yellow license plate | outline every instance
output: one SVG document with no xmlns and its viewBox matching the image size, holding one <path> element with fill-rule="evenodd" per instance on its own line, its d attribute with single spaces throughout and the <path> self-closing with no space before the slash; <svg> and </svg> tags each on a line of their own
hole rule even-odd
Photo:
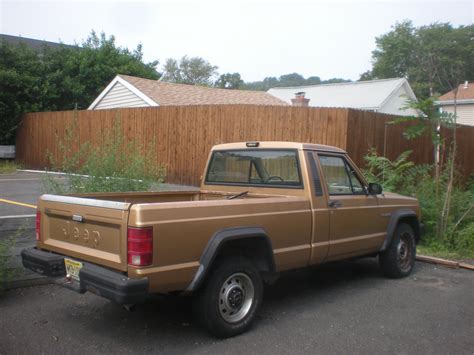
<svg viewBox="0 0 474 355">
<path fill-rule="evenodd" d="M 64 261 L 65 262 L 66 274 L 71 278 L 77 281 L 79 281 L 80 280 L 79 276 L 79 272 L 83 266 L 84 265 L 80 262 L 75 261 L 67 258 L 65 258 Z"/>
</svg>

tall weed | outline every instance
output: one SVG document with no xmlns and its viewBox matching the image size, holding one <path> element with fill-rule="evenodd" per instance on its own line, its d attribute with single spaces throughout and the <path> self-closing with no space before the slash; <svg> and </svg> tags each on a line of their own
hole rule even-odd
<svg viewBox="0 0 474 355">
<path fill-rule="evenodd" d="M 48 192 L 55 193 L 102 192 L 148 191 L 153 184 L 159 184 L 163 182 L 165 177 L 165 168 L 156 164 L 155 142 L 150 142 L 146 148 L 136 140 L 126 141 L 122 131 L 120 120 L 116 119 L 114 126 L 103 138 L 101 144 L 95 146 L 88 141 L 78 149 L 74 150 L 74 138 L 77 134 L 77 126 L 74 122 L 66 131 L 64 140 L 58 143 L 61 160 L 56 161 L 50 153 L 48 157 L 52 170 L 66 173 L 66 182 L 58 180 L 52 175 L 47 175 L 45 185 Z"/>
</svg>

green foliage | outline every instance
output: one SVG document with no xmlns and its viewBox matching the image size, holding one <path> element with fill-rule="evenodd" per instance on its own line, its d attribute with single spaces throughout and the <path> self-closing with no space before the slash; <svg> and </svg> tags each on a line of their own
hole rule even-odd
<svg viewBox="0 0 474 355">
<path fill-rule="evenodd" d="M 117 47 L 113 36 L 108 37 L 103 33 L 99 36 L 93 31 L 88 39 L 79 46 L 67 46 L 63 45 L 58 48 L 52 48 L 45 46 L 38 51 L 30 49 L 23 44 L 15 45 L 10 44 L 5 41 L 0 42 L 0 144 L 10 144 L 14 142 L 14 134 L 21 114 L 28 112 L 79 109 L 87 108 L 90 104 L 112 79 L 118 74 L 127 74 L 152 79 L 158 79 L 159 75 L 156 69 L 158 61 L 143 63 L 142 45 L 138 45 L 135 50 L 130 51 L 126 48 Z"/>
<path fill-rule="evenodd" d="M 407 126 L 403 134 L 406 139 L 414 139 L 428 132 L 430 134 L 431 140 L 434 146 L 440 145 L 442 143 L 440 135 L 438 133 L 438 126 L 452 128 L 455 119 L 453 113 L 444 112 L 440 112 L 439 108 L 435 106 L 435 101 L 438 97 L 432 97 L 422 100 L 417 100 L 407 99 L 405 109 L 411 108 L 416 110 L 421 113 L 415 117 L 399 117 L 392 122 L 394 123 L 412 122 L 416 124 Z"/>
<path fill-rule="evenodd" d="M 222 74 L 217 81 L 216 80 L 215 86 L 219 88 L 232 89 L 237 89 L 241 88 L 244 83 L 239 73 L 225 73 L 227 74 Z"/>
<path fill-rule="evenodd" d="M 46 176 L 45 187 L 48 192 L 59 194 L 68 193 L 95 192 L 111 192 L 148 191 L 153 185 L 163 183 L 165 176 L 165 171 L 163 167 L 155 165 L 156 159 L 154 142 L 145 147 L 134 140 L 127 141 L 123 135 L 119 120 L 116 120 L 114 127 L 104 138 L 98 147 L 89 143 L 83 144 L 78 151 L 74 151 L 74 138 L 77 133 L 77 126 L 73 125 L 67 129 L 65 138 L 59 145 L 61 161 L 57 162 L 49 155 L 52 170 L 66 173 L 67 182 L 58 181 L 50 175 Z"/>
<path fill-rule="evenodd" d="M 16 46 L 11 46 L 4 41 L 0 41 L 0 81 L 1 85 L 0 94 L 0 144 L 11 144 L 14 140 L 15 131 L 18 124 L 18 119 L 23 112 L 44 110 L 44 105 L 39 99 L 46 90 L 46 86 L 43 78 L 44 74 L 42 66 L 36 53 L 23 44 Z"/>
<path fill-rule="evenodd" d="M 375 150 L 370 150 L 365 159 L 367 163 L 366 168 L 363 172 L 368 181 L 381 183 L 385 191 L 389 191 L 418 198 L 421 208 L 421 214 L 426 230 L 426 234 L 423 239 L 423 244 L 435 250 L 442 250 L 460 253 L 464 255 L 474 255 L 474 182 L 470 184 L 463 184 L 461 179 L 457 177 L 453 181 L 451 196 L 451 207 L 447 216 L 446 233 L 439 233 L 442 220 L 443 202 L 447 193 L 447 187 L 450 181 L 449 169 L 443 170 L 438 179 L 431 176 L 432 167 L 425 165 L 415 165 L 408 160 L 411 151 L 404 152 L 396 159 L 392 161 L 384 157 L 378 156 Z"/>
<path fill-rule="evenodd" d="M 262 81 L 248 82 L 243 84 L 242 88 L 249 90 L 266 91 L 274 87 L 284 87 L 314 85 L 336 83 L 346 82 L 350 82 L 350 80 L 335 78 L 327 80 L 322 80 L 317 76 L 312 76 L 305 79 L 303 76 L 297 73 L 292 73 L 288 74 L 282 75 L 278 78 L 274 77 L 267 77 Z"/>
<path fill-rule="evenodd" d="M 162 80 L 169 82 L 188 84 L 204 86 L 212 86 L 214 81 L 215 76 L 217 76 L 217 71 L 218 67 L 212 65 L 207 61 L 200 57 L 189 57 L 185 55 L 181 58 L 179 62 L 175 59 L 170 58 L 164 63 Z"/>
<path fill-rule="evenodd" d="M 461 80 L 474 80 L 474 43 L 472 39 L 474 35 L 474 25 L 455 27 L 448 23 L 434 23 L 427 26 L 415 27 L 411 21 L 406 20 L 395 24 L 390 32 L 376 38 L 376 48 L 372 53 L 373 65 L 371 71 L 361 74 L 361 80 L 390 78 L 397 77 L 406 77 L 410 83 L 417 97 L 424 98 L 438 94 L 442 94 L 455 88 Z"/>
<path fill-rule="evenodd" d="M 364 174 L 369 182 L 380 182 L 385 190 L 396 192 L 402 191 L 406 194 L 411 195 L 415 192 L 413 189 L 417 181 L 426 177 L 429 173 L 430 167 L 426 165 L 417 166 L 412 162 L 408 160 L 409 156 L 413 152 L 409 151 L 405 151 L 393 161 L 385 157 L 379 156 L 378 155 L 375 149 L 371 149 L 367 155 L 364 158 L 366 162 L 366 166 L 364 170 Z"/>
</svg>

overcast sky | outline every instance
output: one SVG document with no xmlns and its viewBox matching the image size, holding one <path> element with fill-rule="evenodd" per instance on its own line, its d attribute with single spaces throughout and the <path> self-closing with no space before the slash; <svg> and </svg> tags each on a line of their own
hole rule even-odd
<svg viewBox="0 0 474 355">
<path fill-rule="evenodd" d="M 0 0 L 0 33 L 67 43 L 80 42 L 86 38 L 92 29 L 115 36 L 118 45 L 132 49 L 142 42 L 145 60 L 150 61 L 157 59 L 162 63 L 169 57 L 178 58 L 184 55 L 203 57 L 219 67 L 218 72 L 239 72 L 245 81 L 261 80 L 265 77 L 297 72 L 306 77 L 316 75 L 324 79 L 335 77 L 357 80 L 360 74 L 370 68 L 371 51 L 375 48 L 375 37 L 387 32 L 398 20 L 411 19 L 416 26 L 439 22 L 450 22 L 455 25 L 471 25 L 474 21 L 474 0 L 460 1 L 425 1 L 421 0 L 375 1 L 263 1 L 140 1 L 10 1 Z"/>
</svg>

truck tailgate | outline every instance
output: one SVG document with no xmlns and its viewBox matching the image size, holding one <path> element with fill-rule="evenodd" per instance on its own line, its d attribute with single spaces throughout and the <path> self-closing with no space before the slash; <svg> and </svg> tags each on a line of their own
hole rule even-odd
<svg viewBox="0 0 474 355">
<path fill-rule="evenodd" d="M 37 209 L 41 212 L 41 235 L 38 247 L 92 263 L 124 271 L 127 271 L 127 226 L 130 203 L 117 202 L 56 195 L 42 195 Z"/>
</svg>

